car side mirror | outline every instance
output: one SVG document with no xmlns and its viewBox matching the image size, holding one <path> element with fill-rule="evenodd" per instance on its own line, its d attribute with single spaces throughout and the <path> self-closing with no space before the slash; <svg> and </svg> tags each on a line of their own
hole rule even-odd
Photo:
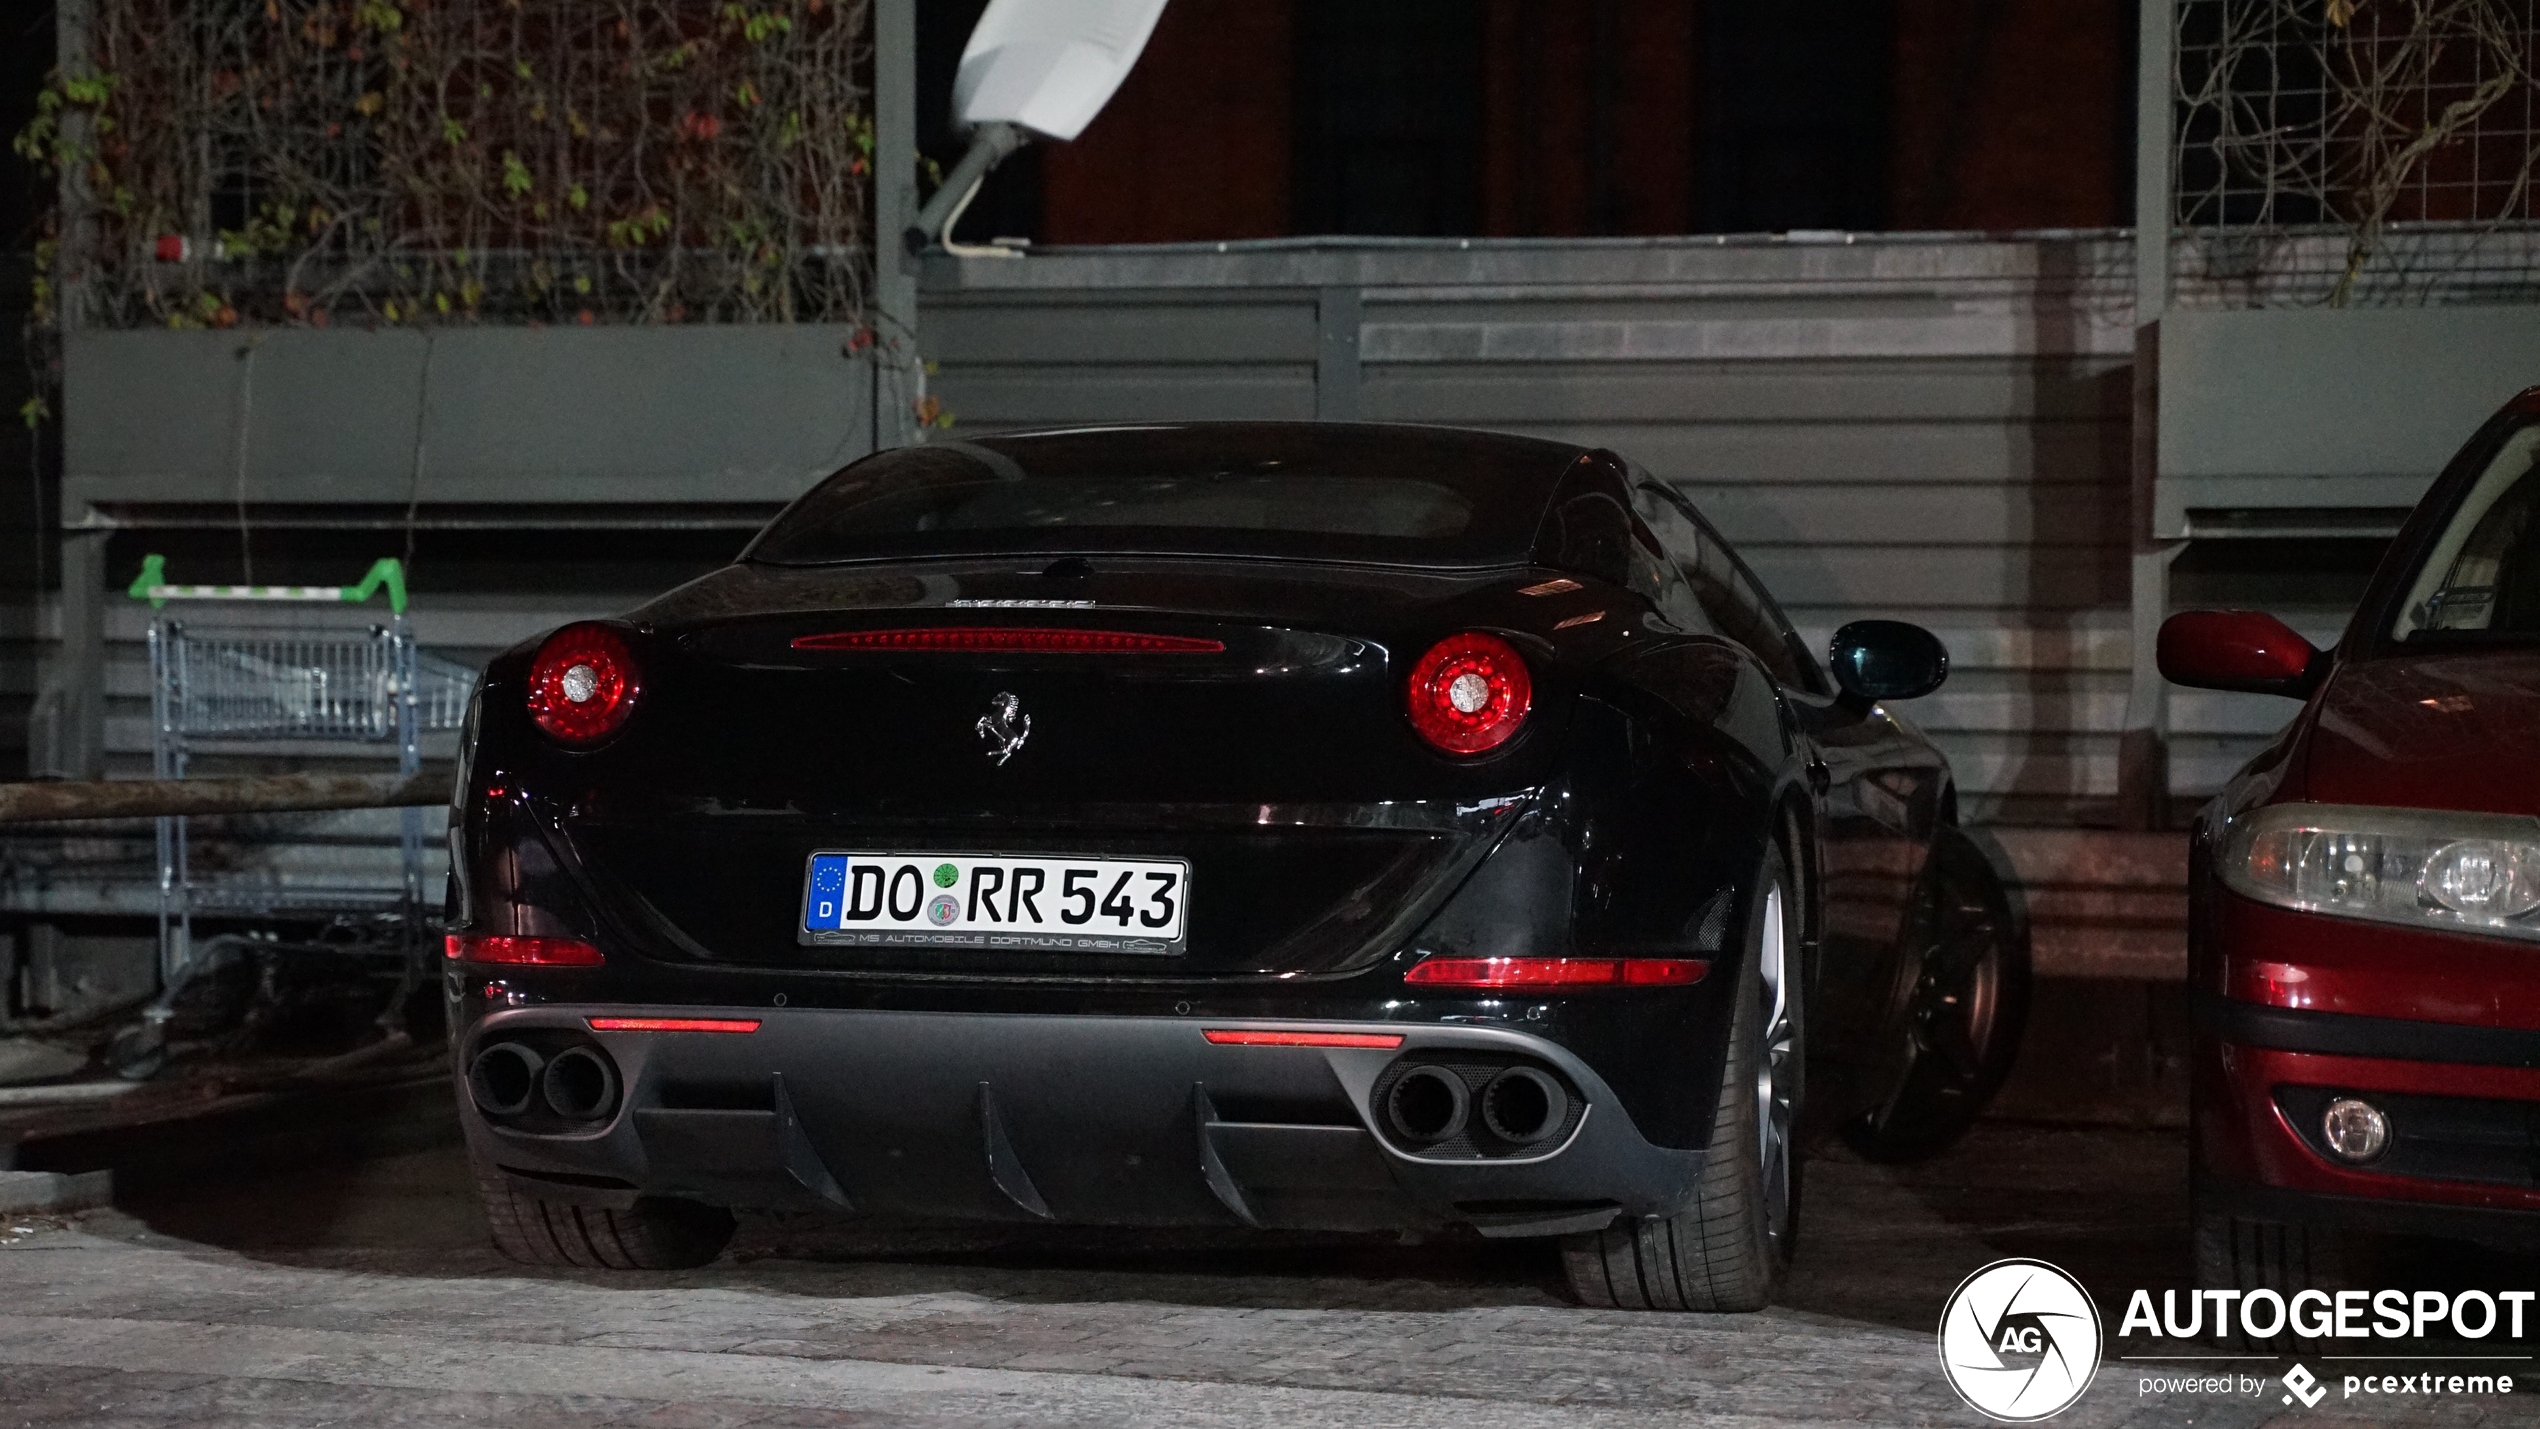
<svg viewBox="0 0 2540 1429">
<path fill-rule="evenodd" d="M 1888 620 L 1864 620 L 1848 623 L 1836 632 L 1829 651 L 1834 679 L 1847 698 L 1864 703 L 1919 698 L 1939 688 L 1947 676 L 1949 660 L 1944 644 L 1928 630 L 1914 624 Z"/>
<path fill-rule="evenodd" d="M 2324 653 L 2272 615 L 2251 611 L 2194 611 L 2172 615 L 2160 627 L 2157 644 L 2157 665 L 2163 677 L 2179 685 L 2225 691 L 2271 694 L 2306 700 L 2326 672 Z"/>
</svg>

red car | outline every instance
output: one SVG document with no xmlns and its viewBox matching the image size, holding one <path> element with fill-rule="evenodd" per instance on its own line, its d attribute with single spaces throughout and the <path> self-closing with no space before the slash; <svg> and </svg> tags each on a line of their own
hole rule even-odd
<svg viewBox="0 0 2540 1429">
<path fill-rule="evenodd" d="M 2335 1281 L 2347 1230 L 2418 1234 L 2525 1248 L 2540 1240 L 2540 387 L 2529 390 L 2489 421 L 2441 474 L 2388 550 L 2341 641 L 2323 652 L 2270 616 L 2251 612 L 2183 612 L 2160 630 L 2159 667 L 2176 684 L 2283 695 L 2305 702 L 2297 718 L 2198 815 L 2191 858 L 2192 1168 L 2199 1282 L 2209 1287 L 2286 1290 Z"/>
</svg>

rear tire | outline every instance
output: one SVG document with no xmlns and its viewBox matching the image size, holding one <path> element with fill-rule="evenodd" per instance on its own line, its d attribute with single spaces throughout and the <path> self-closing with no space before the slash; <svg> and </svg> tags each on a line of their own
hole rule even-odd
<svg viewBox="0 0 2540 1429">
<path fill-rule="evenodd" d="M 1563 1239 L 1564 1269 L 1573 1295 L 1584 1305 L 1628 1309 L 1742 1312 L 1764 1308 L 1788 1269 L 1799 1207 L 1802 1168 L 1795 1139 L 1802 1088 L 1800 916 L 1780 852 L 1775 849 L 1764 862 L 1752 906 L 1711 1136 L 1694 1204 L 1678 1215 L 1624 1220 L 1603 1231 Z"/>
<path fill-rule="evenodd" d="M 735 1221 L 727 1209 L 681 1200 L 645 1197 L 626 1210 L 601 1209 L 542 1199 L 521 1191 L 510 1177 L 472 1155 L 476 1179 L 493 1242 L 507 1257 L 528 1265 L 633 1270 L 678 1270 L 706 1265 L 722 1252 L 734 1233 Z"/>
</svg>

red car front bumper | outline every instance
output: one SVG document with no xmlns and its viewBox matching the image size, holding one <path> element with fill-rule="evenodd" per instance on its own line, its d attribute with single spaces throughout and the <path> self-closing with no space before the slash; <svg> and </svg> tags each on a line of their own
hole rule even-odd
<svg viewBox="0 0 2540 1429">
<path fill-rule="evenodd" d="M 2192 975 L 2195 1016 L 2191 1079 L 2198 1195 L 2249 1213 L 2519 1244 L 2540 1243 L 2540 947 L 2275 909 L 2216 889 L 2200 918 Z M 2335 1157 L 2319 1128 L 2321 1110 L 2338 1096 L 2359 1096 L 2390 1117 L 2391 1145 L 2360 1166 Z"/>
</svg>

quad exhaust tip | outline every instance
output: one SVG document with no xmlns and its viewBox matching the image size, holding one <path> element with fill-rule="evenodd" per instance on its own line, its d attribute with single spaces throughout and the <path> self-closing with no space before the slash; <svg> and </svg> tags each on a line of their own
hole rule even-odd
<svg viewBox="0 0 2540 1429">
<path fill-rule="evenodd" d="M 1503 1069 L 1483 1087 L 1479 1100 L 1484 1127 L 1501 1140 L 1522 1146 L 1540 1142 L 1558 1131 L 1568 1121 L 1569 1096 L 1556 1080 L 1535 1068 L 1519 1065 Z"/>
<path fill-rule="evenodd" d="M 593 1122 L 609 1116 L 620 1100 L 621 1082 L 613 1062 L 597 1048 L 581 1045 L 569 1047 L 549 1059 L 524 1043 L 505 1041 L 484 1048 L 469 1066 L 468 1081 L 474 1102 L 487 1116 L 514 1118 L 542 1108 L 567 1122 Z"/>
<path fill-rule="evenodd" d="M 615 1107 L 619 1094 L 618 1075 L 610 1061 L 595 1049 L 577 1045 L 558 1054 L 547 1064 L 540 1086 L 549 1108 L 568 1121 L 584 1122 L 602 1119 Z"/>
<path fill-rule="evenodd" d="M 1415 1066 L 1394 1082 L 1385 1099 L 1385 1114 L 1392 1129 L 1406 1141 L 1424 1145 L 1450 1139 L 1465 1128 L 1470 1112 L 1470 1095 L 1462 1079 L 1446 1068 L 1430 1065 Z"/>
<path fill-rule="evenodd" d="M 468 1076 L 471 1092 L 480 1109 L 492 1116 L 515 1116 L 528 1111 L 539 1090 L 545 1059 L 533 1049 L 516 1042 L 501 1042 L 482 1050 L 471 1064 Z"/>
</svg>

